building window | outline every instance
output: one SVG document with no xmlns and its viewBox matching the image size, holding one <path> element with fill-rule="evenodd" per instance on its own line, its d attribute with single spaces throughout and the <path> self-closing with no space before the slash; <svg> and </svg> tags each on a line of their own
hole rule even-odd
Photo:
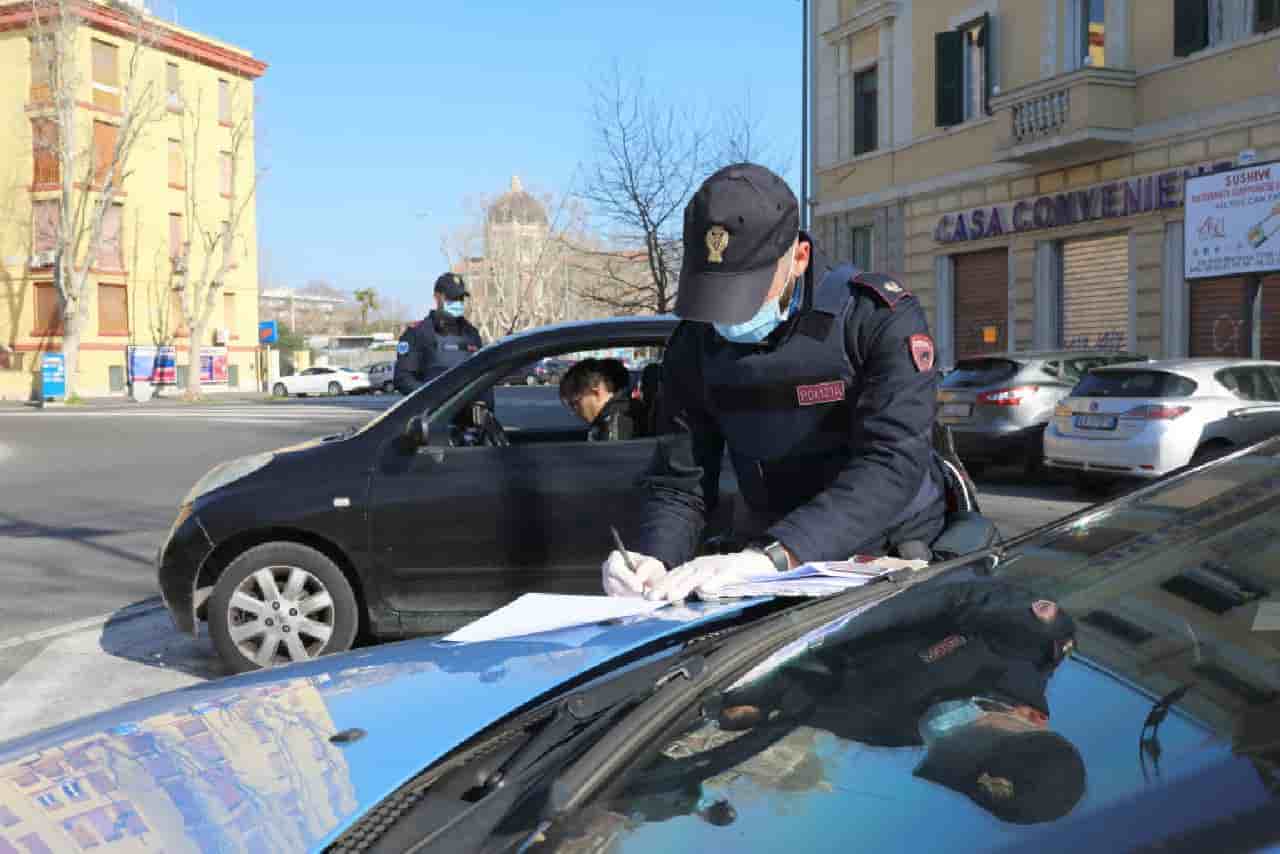
<svg viewBox="0 0 1280 854">
<path fill-rule="evenodd" d="M 57 125 L 53 119 L 41 118 L 32 120 L 33 158 L 34 162 L 33 183 L 34 188 L 57 187 L 60 182 L 60 161 L 58 149 L 58 141 L 59 137 Z"/>
<path fill-rule="evenodd" d="M 171 138 L 168 142 L 168 157 L 169 185 L 176 189 L 185 189 L 185 174 L 184 161 L 181 142 Z"/>
<path fill-rule="evenodd" d="M 116 272 L 123 270 L 123 242 L 122 237 L 123 205 L 112 204 L 104 214 L 101 234 L 94 266 L 99 269 Z"/>
<path fill-rule="evenodd" d="M 863 271 L 873 270 L 872 259 L 872 244 L 873 228 L 869 226 L 861 226 L 852 228 L 852 238 L 851 242 L 852 250 L 852 262 L 854 266 Z"/>
<path fill-rule="evenodd" d="M 228 330 L 229 335 L 235 330 L 236 326 L 235 320 L 236 316 L 236 295 L 233 293 L 224 293 L 223 306 L 224 312 L 223 323 L 223 327 Z"/>
<path fill-rule="evenodd" d="M 44 336 L 62 334 L 62 318 L 58 303 L 58 296 L 54 283 L 36 283 L 33 288 L 34 292 L 34 302 L 35 315 L 32 335 Z"/>
<path fill-rule="evenodd" d="M 231 96 L 231 89 L 229 81 L 221 78 L 218 82 L 218 104 L 219 122 L 224 125 L 230 125 L 232 121 Z"/>
<path fill-rule="evenodd" d="M 118 135 L 119 129 L 114 125 L 105 122 L 95 121 L 93 125 L 93 138 L 95 173 L 95 184 L 100 187 L 104 185 L 109 175 L 114 185 L 119 186 L 121 176 L 114 173 Z"/>
<path fill-rule="evenodd" d="M 1075 54 L 1076 67 L 1105 67 L 1105 0 L 1076 0 L 1077 6 L 1078 28 L 1074 43 L 1076 47 Z"/>
<path fill-rule="evenodd" d="M 110 110 L 119 110 L 121 106 L 119 83 L 118 58 L 117 46 L 94 39 L 92 43 L 92 62 L 93 102 L 94 106 Z"/>
<path fill-rule="evenodd" d="M 173 112 L 180 112 L 183 106 L 181 95 L 181 81 L 179 67 L 176 63 L 166 63 L 166 92 L 167 108 Z"/>
<path fill-rule="evenodd" d="M 128 320 L 127 287 L 123 285 L 101 283 L 98 289 L 99 334 L 106 336 L 114 336 L 129 335 Z"/>
<path fill-rule="evenodd" d="M 185 256 L 184 245 L 185 234 L 182 213 L 169 213 L 169 256 L 171 260 L 177 261 Z"/>
<path fill-rule="evenodd" d="M 57 248 L 60 219 L 60 202 L 54 199 L 32 201 L 32 252 L 37 254 L 54 252 Z M 40 266 L 50 266 L 41 262 Z"/>
<path fill-rule="evenodd" d="M 878 102 L 877 67 L 872 68 L 854 74 L 854 154 L 858 155 L 874 151 L 878 148 Z"/>
<path fill-rule="evenodd" d="M 1256 0 L 1254 28 L 1256 33 L 1261 33 L 1267 32 L 1280 26 L 1280 0 Z"/>
<path fill-rule="evenodd" d="M 220 170 L 220 191 L 223 196 L 228 198 L 232 195 L 233 189 L 233 162 L 231 153 L 227 152 L 220 152 L 219 156 Z"/>
<path fill-rule="evenodd" d="M 1280 3 L 1275 0 L 1175 0 L 1174 10 L 1175 14 L 1174 50 L 1175 56 L 1184 57 L 1205 48 L 1233 43 L 1256 33 L 1266 32 L 1280 24 Z"/>
<path fill-rule="evenodd" d="M 32 103 L 49 103 L 52 99 L 52 91 L 55 53 L 52 39 L 48 36 L 31 38 L 31 74 L 30 99 Z"/>
<path fill-rule="evenodd" d="M 936 124 L 940 127 L 947 127 L 988 114 L 991 71 L 991 55 L 989 43 L 990 17 L 984 14 L 980 19 L 957 29 L 935 34 L 935 72 Z"/>
</svg>

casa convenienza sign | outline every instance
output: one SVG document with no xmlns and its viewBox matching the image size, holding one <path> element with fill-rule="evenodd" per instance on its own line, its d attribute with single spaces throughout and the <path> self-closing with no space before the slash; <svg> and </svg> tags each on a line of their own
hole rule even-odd
<svg viewBox="0 0 1280 854">
<path fill-rule="evenodd" d="M 985 239 L 1067 226 L 1090 221 L 1114 219 L 1157 211 L 1177 209 L 1183 206 L 1183 186 L 1187 179 L 1232 169 L 1236 164 L 1228 160 L 1154 173 L 1137 177 L 1096 184 L 1085 188 L 1021 199 L 1010 203 L 990 205 L 940 217 L 934 231 L 934 241 L 945 244 Z"/>
</svg>

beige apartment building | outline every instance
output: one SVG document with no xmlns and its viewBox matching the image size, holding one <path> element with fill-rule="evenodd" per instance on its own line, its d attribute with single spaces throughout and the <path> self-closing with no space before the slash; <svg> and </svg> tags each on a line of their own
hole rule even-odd
<svg viewBox="0 0 1280 854">
<path fill-rule="evenodd" d="M 253 145 L 254 84 L 267 66 L 246 51 L 146 14 L 139 3 L 72 0 L 66 6 L 76 22 L 72 58 L 76 136 L 98 169 L 110 162 L 120 131 L 139 25 L 143 28 L 134 92 L 150 87 L 151 107 L 103 225 L 102 242 L 90 272 L 79 358 L 79 390 L 84 395 L 122 394 L 126 387 L 126 355 L 128 346 L 175 346 L 178 382 L 182 385 L 198 354 L 225 360 L 227 378 L 205 384 L 208 391 L 259 387 L 257 224 L 252 189 L 256 172 Z M 35 48 L 56 23 L 47 10 L 42 24 L 34 18 L 32 2 L 0 2 L 0 399 L 25 399 L 38 389 L 41 355 L 63 349 L 63 323 L 54 283 L 53 236 L 59 216 L 62 175 L 55 145 L 56 130 L 49 56 Z M 201 271 L 205 252 L 199 239 L 189 241 L 187 223 L 197 217 L 203 228 L 229 230 L 231 200 L 247 198 L 235 236 L 235 259 L 218 293 L 205 339 L 194 343 L 182 317 L 179 288 L 185 270 Z M 232 163 L 232 129 L 247 121 L 249 139 L 238 163 Z M 76 182 L 76 191 L 95 201 L 101 190 L 97 176 L 91 186 Z M 198 149 L 188 137 L 197 118 L 202 129 Z"/>
<path fill-rule="evenodd" d="M 1276 0 L 815 0 L 810 28 L 813 187 L 810 219 L 815 236 L 836 258 L 899 275 L 928 309 L 944 367 L 959 357 L 1008 349 L 1115 347 L 1161 357 L 1225 355 L 1280 358 L 1280 275 L 1185 280 L 1183 276 L 1183 182 L 1192 175 L 1280 159 L 1280 2 Z"/>
</svg>

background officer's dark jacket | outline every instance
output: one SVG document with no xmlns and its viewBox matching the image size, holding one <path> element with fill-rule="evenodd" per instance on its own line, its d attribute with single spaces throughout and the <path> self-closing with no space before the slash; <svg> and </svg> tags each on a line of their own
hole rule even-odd
<svg viewBox="0 0 1280 854">
<path fill-rule="evenodd" d="M 458 318 L 433 310 L 423 321 L 410 325 L 399 338 L 393 383 L 402 394 L 409 394 L 423 384 L 463 361 L 484 345 L 479 332 L 466 318 Z"/>
<path fill-rule="evenodd" d="M 634 408 L 628 391 L 616 393 L 589 426 L 588 441 L 611 441 L 631 439 L 636 435 L 636 422 Z"/>
<path fill-rule="evenodd" d="M 673 567 L 693 557 L 700 543 L 705 522 L 717 504 L 722 455 L 728 448 L 743 499 L 753 511 L 773 521 L 766 534 L 784 543 L 801 561 L 843 559 L 858 553 L 881 554 L 907 540 L 931 541 L 942 530 L 945 511 L 942 481 L 931 451 L 938 379 L 936 370 L 918 370 L 911 354 L 911 336 L 929 335 L 925 313 L 916 299 L 890 278 L 871 274 L 856 277 L 852 266 L 833 270 L 815 255 L 804 284 L 804 305 L 761 345 L 734 344 L 719 337 L 709 323 L 683 322 L 671 336 L 663 361 L 663 395 L 685 428 L 661 439 L 645 483 L 647 507 L 633 548 Z"/>
</svg>

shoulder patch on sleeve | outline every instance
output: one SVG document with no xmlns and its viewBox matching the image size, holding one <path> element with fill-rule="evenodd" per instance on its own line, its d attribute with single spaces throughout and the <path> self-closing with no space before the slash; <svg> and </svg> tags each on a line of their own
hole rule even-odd
<svg viewBox="0 0 1280 854">
<path fill-rule="evenodd" d="M 397 345 L 397 354 L 402 356 L 408 354 L 410 350 L 410 345 L 408 341 L 404 340 L 400 340 Z"/>
<path fill-rule="evenodd" d="M 908 337 L 909 350 L 913 362 L 918 372 L 927 372 L 933 369 L 935 361 L 935 346 L 930 334 L 914 334 Z"/>
<path fill-rule="evenodd" d="M 851 283 L 856 286 L 860 286 L 871 291 L 884 303 L 891 309 L 895 308 L 899 301 L 910 293 L 893 277 L 879 273 L 859 272 L 851 279 Z"/>
</svg>

